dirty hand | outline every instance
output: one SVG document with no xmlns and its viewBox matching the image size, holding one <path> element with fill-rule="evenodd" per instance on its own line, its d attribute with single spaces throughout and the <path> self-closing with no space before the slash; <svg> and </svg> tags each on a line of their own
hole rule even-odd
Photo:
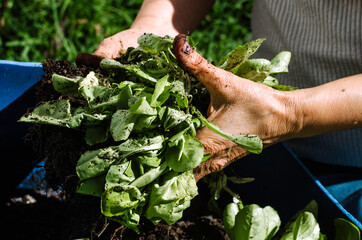
<svg viewBox="0 0 362 240">
<path fill-rule="evenodd" d="M 104 58 L 111 58 L 113 59 L 120 56 L 121 52 L 126 50 L 129 47 L 136 47 L 138 46 L 137 42 L 137 38 L 143 34 L 143 32 L 136 30 L 132 29 L 128 29 L 118 33 L 114 35 L 103 40 L 98 46 L 96 50 L 93 54 L 81 53 L 77 55 L 76 62 L 77 65 L 84 65 L 96 68 L 99 67 L 100 61 Z"/>
<path fill-rule="evenodd" d="M 244 79 L 214 66 L 193 50 L 187 42 L 184 35 L 179 35 L 175 38 L 174 45 L 174 51 L 181 67 L 185 70 L 189 72 L 205 85 L 210 93 L 210 104 L 208 110 L 208 119 L 220 127 L 222 131 L 232 134 L 256 134 L 261 138 L 265 147 L 283 140 L 288 139 L 290 134 L 298 131 L 297 117 L 294 111 L 293 103 L 287 95 L 283 92 L 275 90 L 267 86 Z M 205 153 L 211 153 L 212 155 L 207 161 L 203 163 L 194 170 L 194 175 L 197 180 L 208 174 L 222 169 L 232 162 L 248 154 L 246 151 L 233 142 L 224 138 L 205 127 L 198 131 L 196 137 L 201 141 L 205 148 Z"/>
</svg>

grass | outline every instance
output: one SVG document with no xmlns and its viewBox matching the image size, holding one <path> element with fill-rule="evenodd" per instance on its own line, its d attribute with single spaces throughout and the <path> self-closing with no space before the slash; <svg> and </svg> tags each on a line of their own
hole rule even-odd
<svg viewBox="0 0 362 240">
<path fill-rule="evenodd" d="M 93 52 L 101 40 L 125 29 L 129 28 L 143 0 L 96 0 L 92 1 L 80 0 L 76 1 L 66 0 L 35 0 L 31 1 L 11 0 L 1 0 L 0 11 L 0 59 L 29 62 L 30 61 L 42 61 L 46 59 L 68 60 L 73 62 L 79 52 Z M 250 20 L 252 1 L 248 0 L 225 1 L 217 0 L 212 9 L 192 35 L 193 39 L 198 43 L 197 48 L 210 61 L 215 62 L 237 46 L 246 42 L 250 37 Z"/>
</svg>

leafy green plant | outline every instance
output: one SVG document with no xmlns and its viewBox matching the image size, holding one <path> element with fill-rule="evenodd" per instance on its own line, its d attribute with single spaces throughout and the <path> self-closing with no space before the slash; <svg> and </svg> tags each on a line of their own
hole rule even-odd
<svg viewBox="0 0 362 240">
<path fill-rule="evenodd" d="M 328 238 L 321 232 L 317 221 L 318 209 L 317 202 L 313 200 L 303 209 L 297 213 L 281 228 L 281 222 L 277 212 L 269 206 L 262 208 L 255 204 L 246 205 L 244 206 L 240 200 L 234 197 L 234 202 L 229 203 L 223 210 L 223 221 L 226 233 L 227 233 L 231 240 L 246 240 L 250 239 L 265 240 L 301 240 L 305 239 L 316 240 L 324 240 Z M 351 222 L 341 218 L 337 218 L 335 221 L 335 227 L 336 233 L 335 240 L 360 240 L 360 230 Z"/>
<path fill-rule="evenodd" d="M 223 132 L 213 123 L 207 120 L 192 102 L 194 97 L 201 96 L 200 101 L 208 103 L 208 95 L 196 94 L 204 91 L 203 85 L 179 67 L 172 51 L 173 37 L 161 37 L 151 34 L 144 34 L 138 40 L 140 47 L 127 49 L 126 53 L 118 59 L 103 59 L 100 64 L 103 74 L 91 72 L 85 77 L 70 78 L 54 74 L 52 80 L 53 88 L 64 97 L 60 100 L 47 102 L 39 106 L 32 112 L 23 116 L 19 121 L 32 123 L 49 124 L 74 129 L 84 133 L 87 144 L 95 146 L 93 150 L 83 153 L 78 161 L 76 169 L 79 179 L 78 193 L 101 197 L 101 211 L 107 217 L 137 232 L 140 219 L 142 215 L 156 223 L 162 220 L 169 224 L 173 224 L 182 217 L 183 211 L 190 206 L 191 201 L 198 193 L 192 170 L 209 157 L 209 155 L 204 156 L 204 147 L 195 137 L 197 128 L 204 126 L 226 138 L 233 141 L 250 152 L 260 153 L 263 147 L 261 139 L 254 135 L 231 135 Z M 232 59 L 234 66 L 242 66 L 247 63 L 248 57 L 254 53 L 262 41 L 257 40 L 237 49 L 246 49 L 244 54 L 235 49 L 222 60 L 228 66 Z M 265 80 L 273 74 L 274 81 L 272 87 L 278 86 L 273 71 L 253 73 L 261 84 L 269 84 Z M 286 53 L 281 69 L 285 72 L 291 55 Z M 274 70 L 276 65 L 273 60 L 266 65 Z M 268 61 L 264 59 L 258 59 L 263 63 Z M 103 144 L 97 149 L 98 144 Z"/>
<path fill-rule="evenodd" d="M 231 203 L 226 206 L 223 217 L 224 224 L 227 223 L 225 229 L 228 235 L 232 239 L 241 239 L 246 240 L 250 239 L 265 240 L 275 239 L 286 240 L 298 240 L 305 239 L 318 240 L 323 239 L 324 235 L 320 233 L 319 225 L 316 220 L 314 214 L 310 212 L 310 205 L 314 205 L 316 204 L 313 200 L 308 206 L 297 214 L 286 226 L 279 234 L 278 238 L 276 235 L 281 226 L 281 222 L 277 212 L 272 207 L 268 206 L 262 208 L 255 204 L 243 206 L 242 204 Z"/>
</svg>

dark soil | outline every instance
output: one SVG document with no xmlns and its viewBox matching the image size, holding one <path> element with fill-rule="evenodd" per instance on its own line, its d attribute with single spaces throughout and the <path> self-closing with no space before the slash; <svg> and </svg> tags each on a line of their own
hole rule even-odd
<svg viewBox="0 0 362 240">
<path fill-rule="evenodd" d="M 32 125 L 29 130 L 35 148 L 39 154 L 39 159 L 47 158 L 45 165 L 45 177 L 40 189 L 18 189 L 5 205 L 3 210 L 5 223 L 0 234 L 1 239 L 58 239 L 67 240 L 87 237 L 91 239 L 193 239 L 228 239 L 223 227 L 219 214 L 207 207 L 209 198 L 207 187 L 199 182 L 199 195 L 191 202 L 191 207 L 184 212 L 184 218 L 172 225 L 168 225 L 162 222 L 156 225 L 146 219 L 141 220 L 139 235 L 115 222 L 109 221 L 100 214 L 100 199 L 74 193 L 78 180 L 75 171 L 76 163 L 82 153 L 90 148 L 84 142 L 84 136 L 82 132 L 53 126 L 41 125 Z M 62 98 L 59 94 L 54 91 L 51 82 L 51 77 L 54 72 L 68 77 L 81 76 L 86 76 L 91 69 L 86 67 L 77 67 L 66 61 L 47 60 L 42 64 L 46 73 L 41 81 L 37 90 L 36 96 L 39 103 Z M 62 189 L 55 193 L 50 189 Z M 74 102 L 79 100 L 69 99 Z"/>
</svg>

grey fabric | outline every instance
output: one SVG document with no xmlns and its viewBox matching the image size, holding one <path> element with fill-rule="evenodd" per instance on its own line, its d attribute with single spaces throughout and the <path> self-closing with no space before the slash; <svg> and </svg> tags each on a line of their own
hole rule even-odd
<svg viewBox="0 0 362 240">
<path fill-rule="evenodd" d="M 254 0 L 252 23 L 253 39 L 262 37 L 266 39 L 254 57 L 272 59 L 279 51 L 288 50 L 292 52 L 292 59 L 290 64 L 289 73 L 277 76 L 281 84 L 305 88 L 316 86 L 344 77 L 362 73 L 362 0 Z M 287 143 L 296 153 L 300 158 L 307 158 L 325 163 L 349 166 L 362 167 L 362 128 L 332 133 L 305 139 L 296 139 Z"/>
</svg>

